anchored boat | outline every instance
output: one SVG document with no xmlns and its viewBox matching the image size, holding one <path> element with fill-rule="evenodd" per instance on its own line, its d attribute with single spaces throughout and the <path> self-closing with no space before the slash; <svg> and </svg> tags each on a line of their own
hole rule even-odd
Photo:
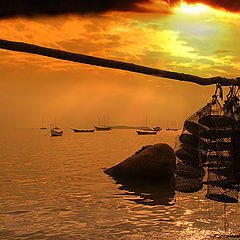
<svg viewBox="0 0 240 240">
<path fill-rule="evenodd" d="M 138 130 L 136 131 L 138 135 L 153 135 L 157 134 L 158 131 L 154 130 Z"/>
<path fill-rule="evenodd" d="M 51 124 L 51 136 L 62 136 L 63 135 L 63 131 L 59 128 L 53 124 Z"/>
<path fill-rule="evenodd" d="M 73 128 L 72 130 L 76 133 L 87 133 L 85 132 L 89 133 L 87 132 L 93 132 L 96 130 L 94 129 L 77 129 Z"/>
</svg>

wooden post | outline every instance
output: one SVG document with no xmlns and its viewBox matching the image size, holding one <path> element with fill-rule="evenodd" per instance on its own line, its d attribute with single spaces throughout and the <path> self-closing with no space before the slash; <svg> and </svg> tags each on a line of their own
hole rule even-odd
<svg viewBox="0 0 240 240">
<path fill-rule="evenodd" d="M 104 67 L 124 70 L 153 76 L 158 77 L 190 82 L 202 85 L 220 84 L 223 86 L 237 85 L 240 86 L 240 78 L 230 79 L 219 77 L 204 78 L 192 75 L 162 70 L 125 62 L 112 60 L 80 54 L 54 49 L 39 46 L 25 43 L 21 42 L 17 42 L 5 40 L 0 39 L 0 48 L 8 50 L 30 53 L 59 59 L 87 64 L 99 66 Z"/>
</svg>

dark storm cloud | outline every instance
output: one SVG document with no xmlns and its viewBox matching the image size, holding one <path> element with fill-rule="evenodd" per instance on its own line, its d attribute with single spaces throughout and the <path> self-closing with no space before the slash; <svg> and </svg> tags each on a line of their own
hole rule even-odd
<svg viewBox="0 0 240 240">
<path fill-rule="evenodd" d="M 38 15 L 53 15 L 70 13 L 81 14 L 97 14 L 106 12 L 111 11 L 121 11 L 144 12 L 149 12 L 150 10 L 144 7 L 143 4 L 154 2 L 154 0 L 46 0 L 10 0 L 8 1 L 4 0 L 0 0 L 0 18 L 5 18 L 19 16 L 25 16 L 30 17 Z M 220 0 L 184 0 L 185 2 L 190 3 L 201 3 L 217 8 L 225 9 L 225 10 L 233 12 L 240 12 L 240 1 Z M 171 6 L 177 4 L 183 0 L 160 0 L 163 2 L 167 3 Z M 169 11 L 165 13 L 171 13 Z"/>
<path fill-rule="evenodd" d="M 224 9 L 228 11 L 235 12 L 240 12 L 240 1 L 238 0 L 203 0 L 185 0 L 183 1 L 189 4 L 193 3 L 200 3 L 211 6 L 211 7 L 215 8 Z M 176 4 L 182 1 L 180 0 L 164 0 L 167 2 L 174 5 L 175 4 Z"/>
<path fill-rule="evenodd" d="M 69 13 L 84 14 L 90 14 L 103 13 L 109 11 L 115 10 L 120 11 L 127 11 L 144 12 L 147 10 L 143 7 L 139 6 L 139 4 L 149 3 L 152 0 L 46 0 L 12 0 L 8 1 L 4 0 L 0 0 L 0 18 L 4 18 L 18 16 L 27 16 L 29 17 L 37 15 L 53 15 Z"/>
</svg>

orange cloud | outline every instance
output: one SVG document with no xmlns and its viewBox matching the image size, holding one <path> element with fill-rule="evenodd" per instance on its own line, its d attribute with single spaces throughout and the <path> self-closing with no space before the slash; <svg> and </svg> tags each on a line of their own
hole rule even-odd
<svg viewBox="0 0 240 240">
<path fill-rule="evenodd" d="M 180 3 L 183 2 L 187 3 L 188 4 L 192 4 L 201 3 L 210 6 L 214 8 L 220 9 L 224 9 L 231 12 L 240 12 L 240 1 L 236 1 L 218 0 L 164 0 L 171 5 L 175 5 Z"/>
</svg>

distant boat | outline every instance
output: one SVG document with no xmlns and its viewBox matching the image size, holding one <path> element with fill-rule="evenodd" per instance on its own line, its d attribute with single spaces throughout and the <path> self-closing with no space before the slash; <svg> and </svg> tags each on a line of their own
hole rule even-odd
<svg viewBox="0 0 240 240">
<path fill-rule="evenodd" d="M 154 132 L 155 131 L 159 131 L 163 129 L 162 128 L 157 126 L 158 127 L 153 127 Z"/>
<path fill-rule="evenodd" d="M 112 128 L 108 126 L 109 127 L 103 127 L 105 126 L 101 127 L 95 126 L 96 131 L 107 131 L 112 130 Z"/>
<path fill-rule="evenodd" d="M 88 132 L 93 132 L 96 130 L 94 129 L 73 129 L 75 128 L 71 129 L 76 133 L 80 133 L 81 131 L 81 133 Z"/>
<path fill-rule="evenodd" d="M 178 131 L 178 129 L 176 128 L 168 128 L 165 130 L 170 131 Z"/>
<path fill-rule="evenodd" d="M 138 130 L 136 131 L 138 135 L 153 135 L 157 134 L 158 131 L 154 130 Z"/>
<path fill-rule="evenodd" d="M 48 128 L 44 127 L 44 117 L 42 117 L 42 127 L 39 128 L 42 129 L 46 129 Z"/>
<path fill-rule="evenodd" d="M 95 126 L 96 131 L 108 131 L 113 129 L 109 126 L 109 119 L 107 115 L 107 125 L 105 120 L 105 116 L 104 114 L 103 118 L 99 118 L 99 126 Z"/>
<path fill-rule="evenodd" d="M 166 130 L 167 131 L 178 131 L 178 129 L 174 127 L 175 128 L 171 128 L 167 127 Z M 176 121 L 174 121 L 173 124 L 174 125 L 176 126 Z M 167 120 L 167 124 L 168 126 L 168 122 Z"/>
<path fill-rule="evenodd" d="M 58 127 L 52 124 L 51 125 L 51 136 L 62 136 L 63 135 L 63 131 Z"/>
<path fill-rule="evenodd" d="M 145 135 L 156 134 L 158 131 L 163 130 L 161 128 L 157 126 L 158 127 L 155 127 L 151 128 L 153 127 L 148 127 L 147 119 L 147 115 L 146 117 L 146 120 L 145 127 L 144 127 L 140 130 L 136 131 L 138 135 Z"/>
</svg>

